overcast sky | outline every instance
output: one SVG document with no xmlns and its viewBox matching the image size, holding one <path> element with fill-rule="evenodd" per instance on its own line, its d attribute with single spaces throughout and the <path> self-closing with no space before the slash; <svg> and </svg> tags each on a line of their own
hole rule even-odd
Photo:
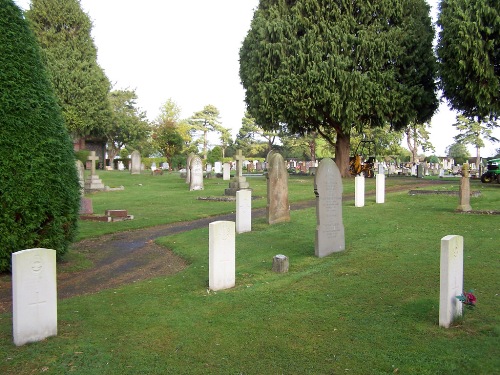
<svg viewBox="0 0 500 375">
<path fill-rule="evenodd" d="M 222 126 L 232 128 L 233 139 L 240 128 L 245 109 L 244 92 L 239 80 L 239 50 L 249 28 L 254 9 L 259 5 L 257 0 L 81 0 L 82 7 L 93 22 L 92 35 L 98 50 L 98 62 L 116 89 L 135 89 L 138 96 L 138 103 L 142 110 L 146 111 L 149 119 L 153 120 L 158 116 L 161 105 L 170 98 L 182 109 L 181 117 L 186 118 L 210 103 L 219 109 Z M 444 156 L 446 147 L 453 143 L 453 136 L 458 133 L 452 125 L 455 121 L 455 114 L 448 109 L 447 104 L 443 102 L 432 120 L 431 139 L 438 155 Z M 500 145 L 488 143 L 481 156 L 491 156 Z M 14 0 L 22 9 L 29 8 L 30 0 Z M 428 0 L 434 8 L 438 0 Z M 495 133 L 500 139 L 500 130 Z"/>
</svg>

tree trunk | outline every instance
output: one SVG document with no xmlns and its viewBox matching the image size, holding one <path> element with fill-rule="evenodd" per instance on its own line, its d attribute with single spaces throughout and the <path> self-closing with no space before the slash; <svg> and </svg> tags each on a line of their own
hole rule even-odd
<svg viewBox="0 0 500 375">
<path fill-rule="evenodd" d="M 118 154 L 118 150 L 112 148 L 108 150 L 108 154 L 110 162 L 110 165 L 111 169 L 114 169 L 114 163 L 113 161 L 117 154 Z"/>
<path fill-rule="evenodd" d="M 309 143 L 310 152 L 311 156 L 311 161 L 314 162 L 316 161 L 316 140 L 317 134 L 314 132 L 310 134 L 312 138 L 310 142 Z"/>
<path fill-rule="evenodd" d="M 340 171 L 342 177 L 350 177 L 349 168 L 350 141 L 350 134 L 345 134 L 342 132 L 337 131 L 337 139 L 335 145 L 335 161 Z"/>
<path fill-rule="evenodd" d="M 476 147 L 476 169 L 479 170 L 480 162 L 480 147 Z"/>
</svg>

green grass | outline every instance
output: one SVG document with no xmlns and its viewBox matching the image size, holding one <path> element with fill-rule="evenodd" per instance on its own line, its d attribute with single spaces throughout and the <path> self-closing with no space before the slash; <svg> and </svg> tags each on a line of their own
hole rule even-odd
<svg viewBox="0 0 500 375">
<path fill-rule="evenodd" d="M 144 281 L 90 295 L 59 301 L 59 335 L 44 341 L 17 348 L 12 345 L 11 314 L 0 314 L 0 374 L 30 374 L 44 371 L 50 374 L 296 374 L 495 374 L 500 367 L 499 274 L 498 240 L 500 233 L 500 216 L 459 214 L 453 212 L 458 203 L 456 197 L 427 195 L 412 196 L 403 191 L 386 195 L 386 204 L 375 204 L 373 197 L 367 197 L 365 208 L 355 208 L 352 201 L 344 202 L 343 212 L 346 237 L 346 251 L 320 259 L 314 257 L 315 209 L 293 211 L 291 223 L 268 226 L 263 219 L 254 220 L 252 232 L 236 236 L 236 287 L 228 291 L 208 292 L 208 227 L 158 240 L 189 261 L 191 266 L 176 275 Z M 467 311 L 463 321 L 449 329 L 438 327 L 440 239 L 449 234 L 464 235 L 464 286 L 475 289 L 478 300 L 476 311 Z M 483 195 L 470 201 L 474 209 L 498 209 L 500 191 L 493 185 L 477 186 L 472 190 L 481 188 Z M 290 271 L 286 274 L 274 274 L 271 270 L 273 256 L 280 252 L 290 258 Z M 205 215 L 219 209 L 220 202 L 211 202 L 205 212 L 192 206 L 205 203 L 193 200 L 184 211 L 185 215 Z M 292 193 L 298 201 L 302 190 L 311 193 L 311 179 L 306 183 L 290 181 Z M 185 184 L 170 183 L 168 187 L 157 194 L 188 195 Z M 141 196 L 132 183 L 123 193 L 135 194 L 132 199 L 122 193 L 122 203 L 126 205 Z M 214 195 L 222 187 L 211 181 L 200 195 Z M 143 185 L 153 197 L 155 189 L 151 185 L 163 183 L 144 178 Z M 265 197 L 265 185 L 251 179 L 252 187 Z M 111 198 L 120 191 L 93 195 Z M 352 181 L 346 181 L 346 189 L 351 189 Z"/>
</svg>

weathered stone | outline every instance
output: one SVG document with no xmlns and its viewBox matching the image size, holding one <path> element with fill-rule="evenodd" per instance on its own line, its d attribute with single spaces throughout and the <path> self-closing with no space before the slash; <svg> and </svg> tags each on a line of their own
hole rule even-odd
<svg viewBox="0 0 500 375">
<path fill-rule="evenodd" d="M 266 211 L 268 224 L 272 224 L 290 221 L 290 209 L 288 197 L 288 174 L 283 157 L 278 153 L 273 153 L 270 157 L 267 178 L 267 207 Z"/>
</svg>

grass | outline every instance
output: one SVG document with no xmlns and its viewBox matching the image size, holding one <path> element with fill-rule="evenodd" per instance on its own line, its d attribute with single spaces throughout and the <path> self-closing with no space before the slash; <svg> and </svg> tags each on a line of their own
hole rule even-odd
<svg viewBox="0 0 500 375">
<path fill-rule="evenodd" d="M 347 250 L 321 259 L 314 257 L 315 209 L 293 211 L 291 223 L 268 226 L 263 219 L 254 220 L 252 232 L 236 236 L 236 287 L 228 291 L 208 292 L 208 228 L 163 238 L 157 241 L 190 261 L 190 266 L 176 275 L 149 280 L 94 294 L 58 301 L 59 335 L 41 342 L 17 348 L 12 345 L 11 313 L 0 315 L 0 374 L 27 374 L 45 372 L 51 374 L 263 374 L 495 374 L 500 369 L 498 244 L 500 216 L 456 214 L 457 198 L 448 196 L 412 196 L 402 192 L 387 194 L 385 204 L 374 204 L 374 198 L 367 198 L 365 208 L 355 208 L 352 201 L 346 201 L 343 208 Z M 449 330 L 438 327 L 439 289 L 439 240 L 447 234 L 464 235 L 464 286 L 475 289 L 479 305 Z M 121 206 L 134 207 L 144 191 L 153 198 L 156 183 L 157 195 L 171 195 L 176 202 L 187 198 L 186 185 L 173 180 L 136 179 L 132 176 L 123 177 L 134 182 L 122 193 Z M 473 185 L 472 190 L 482 190 L 482 197 L 470 199 L 474 209 L 499 209 L 499 189 L 493 185 Z M 221 202 L 211 203 L 203 209 L 192 207 L 205 202 L 185 200 L 183 214 L 189 217 L 226 209 Z M 290 271 L 286 274 L 271 273 L 272 257 L 280 252 L 290 257 Z M 300 191 L 311 193 L 311 185 L 290 179 L 291 200 L 300 200 Z M 218 195 L 221 187 L 211 180 L 200 195 Z M 264 182 L 251 180 L 255 193 L 265 195 Z M 93 195 L 110 199 L 120 191 Z M 140 180 L 148 190 L 132 187 Z M 351 189 L 352 181 L 345 181 L 345 190 Z M 452 182 L 446 189 L 458 188 Z M 181 213 L 171 212 L 183 221 Z"/>
</svg>

